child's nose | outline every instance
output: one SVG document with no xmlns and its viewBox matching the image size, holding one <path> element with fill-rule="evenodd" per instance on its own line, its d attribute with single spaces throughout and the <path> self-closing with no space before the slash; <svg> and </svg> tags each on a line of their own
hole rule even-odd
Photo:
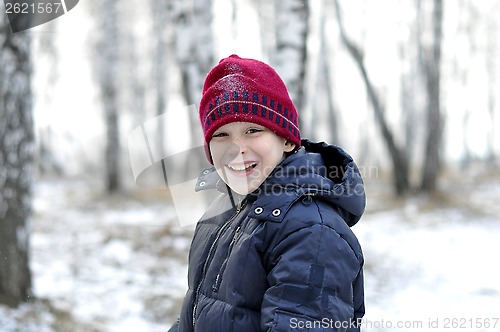
<svg viewBox="0 0 500 332">
<path fill-rule="evenodd" d="M 240 137 L 235 137 L 233 141 L 234 148 L 238 153 L 238 154 L 242 153 L 240 154 L 246 153 L 247 149 L 246 143 L 244 139 Z"/>
</svg>

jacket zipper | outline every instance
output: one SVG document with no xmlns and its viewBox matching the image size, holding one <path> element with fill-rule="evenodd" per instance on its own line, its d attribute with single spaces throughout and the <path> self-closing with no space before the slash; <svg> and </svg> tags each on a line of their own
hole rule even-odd
<svg viewBox="0 0 500 332">
<path fill-rule="evenodd" d="M 193 331 L 195 326 L 196 312 L 197 307 L 199 298 L 200 291 L 206 275 L 206 271 L 210 261 L 211 263 L 211 257 L 216 246 L 221 236 L 229 225 L 233 221 L 243 208 L 244 203 L 238 201 L 235 214 L 223 224 L 217 233 L 213 243 L 210 248 L 202 270 L 202 277 L 198 285 L 196 290 L 193 308 L 192 317 L 192 321 Z"/>
<path fill-rule="evenodd" d="M 216 293 L 218 292 L 221 282 L 222 278 L 221 277 L 225 270 L 231 253 L 235 244 L 241 229 L 241 226 L 238 226 L 236 229 L 230 244 L 228 250 L 227 254 L 222 264 L 219 272 L 216 277 L 215 281 L 212 287 L 213 292 Z"/>
</svg>

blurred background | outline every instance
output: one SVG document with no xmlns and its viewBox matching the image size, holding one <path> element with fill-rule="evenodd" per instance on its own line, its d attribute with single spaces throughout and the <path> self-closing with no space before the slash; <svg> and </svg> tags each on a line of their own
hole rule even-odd
<svg viewBox="0 0 500 332">
<path fill-rule="evenodd" d="M 366 215 L 353 229 L 365 252 L 366 331 L 406 331 L 435 328 L 454 330 L 487 331 L 500 328 L 498 309 L 500 302 L 500 264 L 496 256 L 500 249 L 499 173 L 500 131 L 500 0 L 382 0 L 272 0 L 81 0 L 75 8 L 55 20 L 23 32 L 11 33 L 4 5 L 0 5 L 0 331 L 166 331 L 176 319 L 187 285 L 187 258 L 193 226 L 180 226 L 177 206 L 160 173 L 140 186 L 134 163 L 143 163 L 138 172 L 153 170 L 161 158 L 176 155 L 202 145 L 197 108 L 205 75 L 220 59 L 234 53 L 270 63 L 282 77 L 299 112 L 302 137 L 340 145 L 354 157 L 364 177 L 368 196 Z M 135 130 L 149 127 L 155 127 L 149 138 L 160 152 L 154 156 L 134 152 Z M 206 163 L 203 154 L 192 154 L 179 168 L 196 170 Z M 201 213 L 193 192 L 186 191 L 187 208 Z"/>
</svg>

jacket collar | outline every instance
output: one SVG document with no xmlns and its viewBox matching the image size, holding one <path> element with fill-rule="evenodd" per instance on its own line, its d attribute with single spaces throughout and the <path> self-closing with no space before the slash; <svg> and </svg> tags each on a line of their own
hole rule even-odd
<svg viewBox="0 0 500 332">
<path fill-rule="evenodd" d="M 251 203 L 249 217 L 259 219 L 281 222 L 289 208 L 301 197 L 306 193 L 302 190 L 297 190 L 292 187 L 288 188 L 274 187 L 274 192 L 272 192 L 273 188 L 265 185 L 253 192 L 247 195 L 244 199 Z M 214 166 L 203 169 L 200 176 L 197 181 L 195 187 L 196 192 L 212 189 L 227 195 L 230 190 L 217 173 Z M 265 192 L 265 188 L 270 188 L 269 192 Z M 275 198 L 279 195 L 279 199 Z"/>
<path fill-rule="evenodd" d="M 356 165 L 352 159 L 345 151 L 338 147 L 324 143 L 314 143 L 303 139 L 301 149 L 284 160 L 257 190 L 246 197 L 247 201 L 253 202 L 248 216 L 254 218 L 281 222 L 289 209 L 296 201 L 302 198 L 304 203 L 308 204 L 313 196 L 319 197 L 327 202 L 340 208 L 346 222 L 350 227 L 357 223 L 364 211 L 366 202 L 362 178 Z M 195 190 L 217 189 L 221 193 L 228 194 L 229 189 L 219 176 L 214 166 L 203 170 L 196 183 Z"/>
</svg>

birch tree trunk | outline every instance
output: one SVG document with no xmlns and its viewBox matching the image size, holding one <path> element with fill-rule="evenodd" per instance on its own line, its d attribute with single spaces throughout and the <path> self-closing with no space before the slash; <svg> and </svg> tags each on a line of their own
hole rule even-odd
<svg viewBox="0 0 500 332">
<path fill-rule="evenodd" d="M 184 98 L 188 105 L 196 105 L 195 110 L 189 109 L 188 114 L 190 122 L 192 145 L 194 147 L 203 144 L 200 124 L 197 112 L 204 80 L 210 69 L 215 65 L 214 60 L 214 47 L 212 27 L 212 0 L 195 0 L 189 1 L 177 0 L 173 2 L 172 11 L 172 21 L 174 24 L 174 47 L 176 54 L 176 60 L 179 66 L 181 73 Z M 186 169 L 189 172 L 188 168 L 195 167 L 200 168 L 204 163 L 204 156 L 193 154 Z"/>
<path fill-rule="evenodd" d="M 433 39 L 431 49 L 426 58 L 425 72 L 426 76 L 426 88 L 428 97 L 427 104 L 427 111 L 426 128 L 427 130 L 425 148 L 425 155 L 421 185 L 421 190 L 425 192 L 433 192 L 436 188 L 437 177 L 441 169 L 441 159 L 440 152 L 442 144 L 442 134 L 444 125 L 444 121 L 441 112 L 441 92 L 440 85 L 441 77 L 440 73 L 441 61 L 442 30 L 443 18 L 443 5 L 442 0 L 434 0 L 433 19 Z"/>
<path fill-rule="evenodd" d="M 124 105 L 123 110 L 132 115 L 135 123 L 142 123 L 146 118 L 146 93 L 147 87 L 143 76 L 141 75 L 143 66 L 145 62 L 140 53 L 141 45 L 140 37 L 136 36 L 135 32 L 136 26 L 133 24 L 124 24 L 119 32 L 120 36 L 119 39 L 120 49 L 123 50 L 119 64 L 121 71 L 121 77 L 119 80 L 122 84 L 117 84 L 117 90 L 126 91 L 126 95 L 122 94 L 123 98 L 122 102 Z M 131 2 L 127 4 L 123 4 L 122 9 L 125 13 L 120 16 L 120 21 L 130 21 L 134 19 L 138 19 L 136 15 L 137 9 L 137 3 Z M 155 35 L 161 33 L 155 31 Z"/>
<path fill-rule="evenodd" d="M 34 136 L 33 129 L 31 79 L 30 34 L 26 32 L 12 33 L 7 20 L 7 15 L 1 14 L 0 19 L 0 170 L 0 302 L 12 306 L 16 306 L 29 299 L 31 292 L 31 276 L 29 266 L 29 240 L 30 236 L 29 219 L 31 212 L 32 182 L 33 176 Z"/>
<path fill-rule="evenodd" d="M 94 63 L 100 90 L 100 96 L 103 107 L 106 130 L 105 165 L 105 173 L 106 189 L 108 193 L 117 192 L 121 188 L 120 173 L 120 161 L 121 151 L 119 123 L 119 88 L 118 90 L 119 72 L 118 68 L 119 62 L 119 50 L 120 46 L 119 41 L 118 14 L 117 9 L 119 5 L 117 0 L 100 0 L 97 4 L 98 8 L 97 17 L 100 36 L 96 46 L 96 53 Z"/>
<path fill-rule="evenodd" d="M 158 116 L 164 113 L 166 109 L 166 100 L 165 95 L 168 93 L 166 77 L 168 77 L 167 68 L 167 42 L 169 34 L 168 5 L 162 0 L 153 0 L 152 5 L 153 28 L 155 43 L 154 66 L 153 71 L 156 99 L 155 115 Z M 163 121 L 158 121 L 158 133 L 157 142 L 160 152 L 165 150 L 164 141 L 165 129 L 163 125 Z"/>
<path fill-rule="evenodd" d="M 281 76 L 286 85 L 290 95 L 299 113 L 304 105 L 304 88 L 307 54 L 307 43 L 309 12 L 308 1 L 302 0 L 280 0 L 275 2 L 275 8 L 274 10 L 276 22 L 275 28 L 276 36 L 276 50 L 274 55 L 271 59 L 271 64 Z M 299 118 L 299 128 L 301 124 L 300 116 Z"/>
<path fill-rule="evenodd" d="M 401 88 L 400 93 L 402 116 L 404 123 L 404 136 L 405 140 L 404 151 L 407 157 L 408 165 L 411 165 L 416 153 L 416 148 L 420 146 L 419 141 L 422 119 L 422 111 L 424 107 L 422 100 L 426 99 L 421 89 L 423 78 L 421 56 L 422 48 L 421 37 L 423 28 L 421 4 L 419 0 L 415 0 L 415 15 L 412 22 L 408 23 L 409 33 L 409 41 L 404 33 L 398 44 L 399 52 L 403 70 L 400 77 L 400 84 Z"/>
<path fill-rule="evenodd" d="M 273 54 L 275 53 L 276 45 L 276 34 L 273 32 L 276 27 L 274 23 L 275 17 L 275 10 L 274 1 L 264 0 L 254 0 L 254 3 L 257 8 L 259 21 L 261 44 L 262 50 L 265 58 L 271 59 Z"/>
<path fill-rule="evenodd" d="M 172 9 L 173 21 L 175 25 L 174 39 L 174 45 L 176 53 L 176 59 L 180 67 L 182 75 L 184 88 L 183 91 L 187 104 L 191 104 L 198 103 L 201 97 L 202 86 L 205 76 L 214 64 L 214 49 L 212 27 L 212 0 L 194 0 L 190 1 L 176 0 Z"/>
</svg>

